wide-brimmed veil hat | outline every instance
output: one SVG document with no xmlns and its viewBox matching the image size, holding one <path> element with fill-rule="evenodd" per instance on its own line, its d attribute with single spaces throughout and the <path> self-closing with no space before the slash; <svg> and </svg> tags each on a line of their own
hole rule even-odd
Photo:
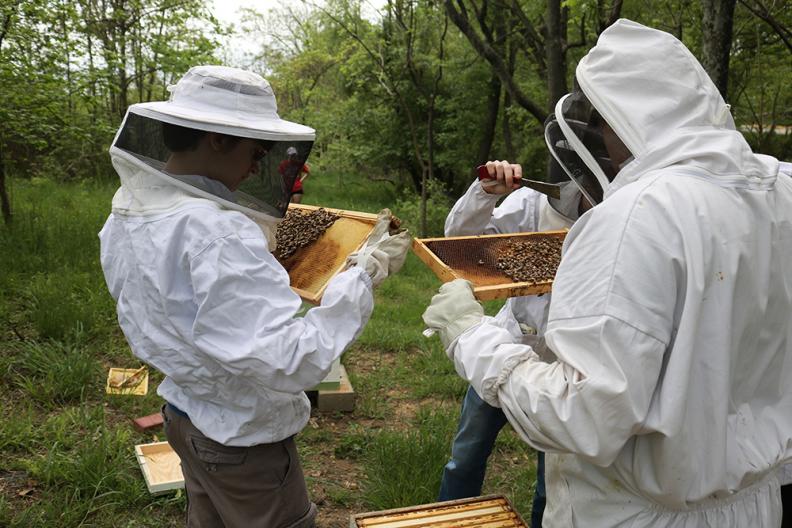
<svg viewBox="0 0 792 528">
<path fill-rule="evenodd" d="M 135 104 L 130 106 L 110 150 L 112 156 L 121 157 L 199 196 L 214 200 L 229 208 L 236 209 L 265 220 L 282 218 L 288 206 L 291 191 L 300 169 L 310 153 L 315 137 L 315 129 L 282 119 L 277 112 L 276 99 L 270 84 L 259 74 L 231 67 L 205 65 L 191 68 L 176 84 L 168 87 L 170 100 Z M 167 172 L 165 166 L 172 152 L 166 145 L 164 130 L 168 125 L 263 141 L 267 152 L 260 162 L 260 171 L 244 181 L 238 190 L 231 191 L 216 182 L 205 182 L 206 178 L 178 175 Z M 296 153 L 287 156 L 287 151 Z"/>
</svg>

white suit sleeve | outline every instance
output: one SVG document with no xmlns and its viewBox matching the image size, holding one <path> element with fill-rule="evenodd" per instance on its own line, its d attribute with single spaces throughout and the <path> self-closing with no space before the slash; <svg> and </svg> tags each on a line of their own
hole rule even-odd
<svg viewBox="0 0 792 528">
<path fill-rule="evenodd" d="M 604 315 L 586 320 L 565 323 L 563 330 L 548 333 L 547 340 L 550 348 L 568 359 L 544 364 L 534 355 L 514 368 L 499 389 L 498 396 L 504 412 L 520 434 L 538 449 L 575 453 L 605 467 L 612 462 L 630 437 L 640 432 L 659 376 L 665 344 L 622 321 Z"/>
<path fill-rule="evenodd" d="M 321 305 L 308 311 L 304 317 L 294 317 L 301 305 L 300 298 L 291 290 L 287 273 L 269 252 L 262 238 L 247 238 L 231 235 L 216 240 L 192 259 L 190 265 L 198 311 L 193 327 L 193 340 L 199 351 L 212 359 L 231 374 L 247 378 L 250 383 L 271 390 L 294 393 L 307 389 L 319 383 L 329 371 L 332 363 L 359 334 L 367 322 L 374 306 L 370 279 L 362 269 L 353 268 L 336 276 L 329 284 L 324 294 Z"/>
<path fill-rule="evenodd" d="M 535 231 L 538 213 L 538 199 L 539 193 L 527 188 L 518 189 L 505 198 L 500 206 L 496 207 L 497 203 L 501 196 L 488 194 L 482 188 L 477 179 L 456 203 L 446 218 L 445 229 L 445 236 L 465 236 Z"/>
</svg>

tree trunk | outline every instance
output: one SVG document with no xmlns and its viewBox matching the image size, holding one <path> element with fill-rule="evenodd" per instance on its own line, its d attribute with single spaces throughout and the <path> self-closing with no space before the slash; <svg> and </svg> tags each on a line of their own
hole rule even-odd
<svg viewBox="0 0 792 528">
<path fill-rule="evenodd" d="M 736 0 L 702 0 L 702 65 L 713 81 L 723 97 L 727 99 L 729 64 L 730 53 L 732 38 L 733 18 Z"/>
<path fill-rule="evenodd" d="M 566 22 L 561 0 L 547 0 L 547 12 L 545 22 L 545 45 L 548 80 L 548 110 L 553 113 L 556 102 L 567 93 L 566 72 L 566 62 L 564 46 L 566 38 Z"/>
<path fill-rule="evenodd" d="M 517 164 L 516 155 L 516 150 L 514 146 L 509 113 L 512 105 L 511 97 L 508 91 L 504 91 L 504 99 L 502 125 L 503 138 L 506 154 L 506 159 Z"/>
<path fill-rule="evenodd" d="M 479 55 L 486 59 L 511 95 L 514 101 L 529 112 L 538 122 L 543 123 L 547 115 L 541 106 L 527 96 L 519 87 L 516 81 L 508 72 L 508 68 L 504 59 L 489 43 L 481 39 L 471 25 L 462 0 L 457 0 L 457 5 L 451 0 L 445 0 L 446 11 L 452 21 L 467 39 Z M 558 3 L 561 0 L 550 0 Z"/>
<path fill-rule="evenodd" d="M 5 167 L 3 153 L 3 145 L 1 140 L 0 143 L 0 206 L 5 224 L 10 226 L 12 217 L 10 202 L 7 192 L 6 185 L 6 180 Z"/>
<path fill-rule="evenodd" d="M 476 160 L 477 164 L 482 164 L 490 159 L 490 154 L 495 135 L 498 115 L 500 106 L 501 84 L 498 75 L 493 73 L 488 86 L 487 108 L 482 127 L 480 140 Z"/>
</svg>

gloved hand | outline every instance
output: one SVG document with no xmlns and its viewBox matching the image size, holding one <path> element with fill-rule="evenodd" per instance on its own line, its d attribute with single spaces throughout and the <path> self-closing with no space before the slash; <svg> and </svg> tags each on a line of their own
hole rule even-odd
<svg viewBox="0 0 792 528">
<path fill-rule="evenodd" d="M 389 235 L 389 227 L 393 216 L 389 209 L 383 209 L 379 214 L 374 228 L 361 249 L 347 257 L 347 266 L 358 266 L 364 269 L 372 279 L 372 285 L 376 287 L 386 278 L 401 269 L 411 242 L 410 234 L 407 230 L 403 230 L 393 235 Z"/>
<path fill-rule="evenodd" d="M 433 297 L 429 306 L 423 314 L 422 318 L 429 329 L 437 331 L 443 344 L 447 351 L 450 344 L 460 335 L 468 329 L 481 322 L 484 315 L 483 307 L 475 300 L 471 283 L 463 279 L 456 279 L 441 286 L 438 294 Z"/>
</svg>

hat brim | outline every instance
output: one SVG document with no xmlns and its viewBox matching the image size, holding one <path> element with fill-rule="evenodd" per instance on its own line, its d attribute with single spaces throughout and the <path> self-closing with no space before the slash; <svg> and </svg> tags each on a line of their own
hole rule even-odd
<svg viewBox="0 0 792 528">
<path fill-rule="evenodd" d="M 277 116 L 269 117 L 255 116 L 243 117 L 198 109 L 184 107 L 167 101 L 140 103 L 129 106 L 129 111 L 136 114 L 172 124 L 191 128 L 235 136 L 272 141 L 315 141 L 315 130 L 307 126 L 281 119 Z"/>
</svg>

